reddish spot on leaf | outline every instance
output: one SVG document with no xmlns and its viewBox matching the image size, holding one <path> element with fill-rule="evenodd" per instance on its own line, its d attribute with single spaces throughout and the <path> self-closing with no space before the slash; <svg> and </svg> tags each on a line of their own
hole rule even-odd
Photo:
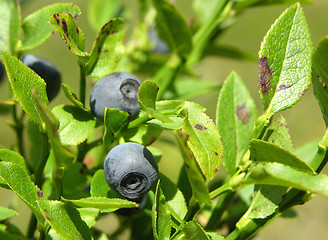
<svg viewBox="0 0 328 240">
<path fill-rule="evenodd" d="M 47 221 L 51 221 L 49 217 L 48 216 L 44 216 Z"/>
<path fill-rule="evenodd" d="M 43 193 L 40 189 L 39 191 L 38 189 L 37 194 L 39 198 L 43 197 Z"/>
<path fill-rule="evenodd" d="M 62 28 L 64 32 L 67 37 L 68 38 L 69 38 L 68 29 L 68 27 L 65 19 L 62 19 Z"/>
<path fill-rule="evenodd" d="M 236 110 L 236 114 L 239 120 L 240 119 L 244 125 L 247 124 L 248 121 L 250 117 L 250 114 L 247 110 L 247 108 L 245 104 L 241 104 L 243 105 L 237 106 Z"/>
<path fill-rule="evenodd" d="M 213 153 L 217 156 L 218 156 L 218 153 L 216 152 Z"/>
<path fill-rule="evenodd" d="M 57 13 L 53 15 L 53 16 L 55 20 L 57 25 L 61 24 L 60 23 L 59 18 L 58 20 L 59 14 Z"/>
<path fill-rule="evenodd" d="M 202 130 L 206 130 L 208 129 L 204 126 L 200 124 L 196 124 L 195 126 L 194 124 L 194 128 L 195 128 L 202 131 Z"/>
<path fill-rule="evenodd" d="M 265 95 L 269 90 L 271 86 L 270 82 L 268 78 L 272 76 L 272 72 L 273 72 L 270 68 L 268 64 L 268 60 L 267 57 L 261 57 L 263 58 L 259 58 L 258 63 L 259 76 L 258 77 L 258 87 L 261 92 Z"/>
</svg>

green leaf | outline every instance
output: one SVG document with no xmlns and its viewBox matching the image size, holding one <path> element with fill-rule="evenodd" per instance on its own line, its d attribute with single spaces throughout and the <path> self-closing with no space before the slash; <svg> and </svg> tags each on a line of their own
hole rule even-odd
<svg viewBox="0 0 328 240">
<path fill-rule="evenodd" d="M 85 167 L 79 162 L 75 162 L 71 164 L 70 164 L 67 169 L 65 174 L 62 180 L 62 196 L 66 198 L 70 198 L 75 199 L 82 197 L 86 197 L 87 196 L 87 192 L 85 191 L 85 187 L 87 184 L 87 177 L 85 173 Z"/>
<path fill-rule="evenodd" d="M 287 127 L 287 123 L 285 119 L 281 116 L 267 129 L 267 132 L 264 138 L 265 141 L 270 142 L 286 150 L 286 151 L 293 152 L 293 147 L 291 139 L 288 128 Z"/>
<path fill-rule="evenodd" d="M 243 155 L 248 148 L 250 138 L 251 138 L 252 131 L 256 121 L 257 115 L 256 107 L 245 85 L 239 76 L 233 71 L 227 78 L 222 88 L 218 103 L 216 116 L 217 126 L 222 138 L 224 152 L 223 157 L 223 163 L 225 167 L 230 175 L 234 174 Z"/>
<path fill-rule="evenodd" d="M 121 111 L 118 109 L 114 109 L 106 107 L 105 110 L 104 120 L 104 124 L 105 128 L 103 138 L 103 143 L 107 148 L 115 139 L 115 134 L 121 130 L 127 123 L 127 122 L 129 115 L 127 112 Z"/>
<path fill-rule="evenodd" d="M 206 233 L 210 238 L 212 240 L 224 240 L 225 238 L 221 236 L 214 232 L 206 232 Z"/>
<path fill-rule="evenodd" d="M 197 162 L 206 178 L 211 179 L 214 177 L 218 170 L 222 160 L 223 154 L 222 155 L 223 150 L 222 141 L 219 133 L 216 126 L 210 118 L 203 112 L 190 108 L 191 104 L 187 105 L 188 112 L 184 120 L 183 124 L 182 131 L 188 135 L 188 140 L 187 142 L 189 147 L 193 153 Z"/>
<path fill-rule="evenodd" d="M 62 82 L 62 86 L 64 93 L 68 99 L 69 100 L 76 106 L 80 108 L 84 109 L 84 104 L 78 100 L 78 98 L 74 90 L 69 86 L 63 83 Z"/>
<path fill-rule="evenodd" d="M 251 205 L 245 214 L 242 218 L 242 221 L 246 219 L 252 219 L 265 218 L 273 214 L 278 207 L 280 203 L 283 199 L 283 195 L 285 194 L 287 189 L 286 187 L 266 185 L 256 185 L 255 188 L 254 194 Z M 281 115 L 271 126 L 267 131 L 265 138 L 267 141 L 273 143 L 286 150 L 291 152 L 293 147 L 292 146 L 291 139 L 288 131 L 287 124 L 284 118 Z"/>
<path fill-rule="evenodd" d="M 155 107 L 155 103 L 157 95 L 157 93 L 159 89 L 156 83 L 152 81 L 148 80 L 147 80 L 143 82 L 139 88 L 138 94 L 138 98 L 139 104 L 141 108 L 142 109 L 149 114 L 150 117 L 158 119 L 162 121 L 163 122 L 171 123 L 173 121 L 172 120 L 159 111 L 156 111 Z"/>
<path fill-rule="evenodd" d="M 20 32 L 20 7 L 17 1 L 13 1 L 1 0 L 0 3 L 0 27 L 1 25 L 0 32 L 0 50 L 4 51 L 9 52 L 14 55 L 16 54 L 16 46 L 17 42 Z"/>
<path fill-rule="evenodd" d="M 160 182 L 158 182 L 155 195 L 155 199 L 152 210 L 152 220 L 154 239 L 157 240 L 167 240 L 170 238 L 171 228 L 171 220 L 167 204 L 166 205 L 165 197 L 162 191 L 160 186 Z"/>
<path fill-rule="evenodd" d="M 18 153 L 14 151 L 6 149 L 0 149 L 0 160 L 3 161 L 10 162 L 14 163 L 18 165 L 28 174 L 29 174 L 29 171 L 27 169 L 26 161 L 25 161 L 24 157 L 23 157 Z"/>
<path fill-rule="evenodd" d="M 60 105 L 55 107 L 52 111 L 55 116 L 59 119 L 60 124 L 58 129 L 60 140 L 63 145 L 77 145 L 81 143 L 87 139 L 94 129 L 96 125 L 96 121 L 93 115 L 89 112 L 85 110 L 75 106 L 67 105 Z"/>
<path fill-rule="evenodd" d="M 108 185 L 104 176 L 104 171 L 103 169 L 99 169 L 94 175 L 91 182 L 91 186 L 90 193 L 92 197 L 108 197 L 108 192 L 110 191 L 110 187 Z"/>
<path fill-rule="evenodd" d="M 183 120 L 183 118 L 174 116 L 169 116 L 169 119 L 173 122 L 167 123 L 168 122 L 163 122 L 157 119 L 152 119 L 147 122 L 148 124 L 165 129 L 170 130 L 178 130 L 182 128 Z"/>
<path fill-rule="evenodd" d="M 82 221 L 81 217 L 78 211 L 69 204 L 65 204 L 61 202 L 57 201 L 43 200 L 38 201 L 38 205 L 45 219 L 56 232 L 64 239 L 69 240 L 74 239 L 78 239 L 91 240 L 91 234 L 89 228 L 86 223 Z"/>
<path fill-rule="evenodd" d="M 159 127 L 146 124 L 142 124 L 137 127 L 125 130 L 126 131 L 122 132 L 122 136 L 124 137 L 125 142 L 135 142 L 145 146 L 147 146 L 151 144 L 158 139 L 158 138 L 162 132 L 163 129 Z"/>
<path fill-rule="evenodd" d="M 196 164 L 194 157 L 187 146 L 186 145 L 186 136 L 181 135 L 183 136 L 177 138 L 180 149 L 180 151 L 184 161 L 184 164 L 188 179 L 192 189 L 192 193 L 193 197 L 194 198 L 200 203 L 210 203 L 211 199 L 209 195 L 208 189 L 205 182 L 204 178 Z"/>
<path fill-rule="evenodd" d="M 13 56 L 5 52 L 2 52 L 7 73 L 10 83 L 16 98 L 20 104 L 20 105 L 34 123 L 41 125 L 42 123 L 41 113 L 38 109 L 36 105 L 37 105 L 32 93 L 32 90 L 36 90 L 38 97 L 43 103 L 48 104 L 48 98 L 46 92 L 46 84 L 42 78 L 32 70 L 24 65 L 23 63 Z"/>
<path fill-rule="evenodd" d="M 311 77 L 311 62 L 312 46 L 310 36 L 305 18 L 303 12 L 299 3 L 296 3 L 284 12 L 275 22 L 264 38 L 259 53 L 259 74 L 258 81 L 259 93 L 263 103 L 265 111 L 275 113 L 291 107 L 296 103 L 308 88 Z"/>
<path fill-rule="evenodd" d="M 99 169 L 94 175 L 91 182 L 91 187 L 90 191 L 91 197 L 95 197 L 114 198 L 120 198 L 120 196 L 115 190 L 111 189 L 106 181 L 104 174 L 104 170 L 103 169 Z"/>
<path fill-rule="evenodd" d="M 209 235 L 208 237 L 206 233 L 204 230 L 198 222 L 194 221 L 189 221 L 191 222 L 186 223 L 182 230 L 184 234 L 184 238 L 182 239 L 195 240 L 210 240 Z"/>
<path fill-rule="evenodd" d="M 270 215 L 274 213 L 274 212 L 283 198 L 283 196 L 286 192 L 287 188 L 286 187 L 266 185 L 258 185 L 256 186 L 255 187 L 255 192 L 253 198 L 253 200 L 249 208 L 245 214 L 242 218 L 246 218 L 255 219 L 261 218 L 263 219 Z"/>
<path fill-rule="evenodd" d="M 163 194 L 165 198 L 166 203 L 171 215 L 180 222 L 182 221 L 187 212 L 187 209 L 185 199 L 182 193 L 174 183 L 167 177 L 161 173 L 159 175 L 160 182 L 160 186 Z"/>
<path fill-rule="evenodd" d="M 91 76 L 97 79 L 109 74 L 113 72 L 117 64 L 121 58 L 124 54 L 125 50 L 123 43 L 124 38 L 125 34 L 124 22 L 122 18 L 117 18 L 111 20 L 104 25 L 99 32 L 92 49 L 91 56 L 86 65 L 86 74 Z"/>
<path fill-rule="evenodd" d="M 285 4 L 289 4 L 297 2 L 297 1 L 298 0 L 236 0 L 234 3 L 234 8 L 238 9 L 241 8 L 247 8 L 253 6 L 270 5 Z M 312 0 L 302 0 L 298 1 L 298 2 L 305 4 L 313 3 Z"/>
<path fill-rule="evenodd" d="M 49 24 L 49 20 L 53 14 L 58 13 L 69 13 L 76 18 L 80 13 L 79 7 L 73 4 L 69 3 L 56 3 L 42 8 L 28 16 L 23 20 L 22 25 L 23 35 L 22 42 L 22 46 L 20 46 L 20 49 L 30 49 L 35 47 L 39 45 L 51 36 L 53 29 Z"/>
<path fill-rule="evenodd" d="M 300 190 L 307 191 L 318 194 L 324 196 L 328 198 L 328 177 L 322 174 L 318 175 L 311 174 L 304 172 L 298 170 L 283 164 L 279 163 L 262 163 L 254 166 L 250 171 L 243 182 L 245 184 L 261 184 L 276 185 L 296 188 Z"/>
<path fill-rule="evenodd" d="M 42 192 L 31 180 L 23 169 L 18 165 L 14 163 L 1 161 L 0 164 L 0 177 L 15 193 L 31 210 L 37 218 L 38 220 L 42 222 L 42 216 L 37 204 L 36 201 L 43 198 L 42 196 Z"/>
<path fill-rule="evenodd" d="M 42 113 L 41 116 L 46 128 L 47 134 L 50 141 L 51 148 L 53 152 L 55 161 L 55 166 L 53 170 L 52 176 L 57 180 L 62 178 L 65 172 L 66 166 L 74 160 L 74 156 L 67 148 L 63 146 L 60 140 L 58 129 L 59 121 L 50 110 L 48 106 L 38 100 L 37 96 L 33 96 L 36 101 L 38 110 Z"/>
<path fill-rule="evenodd" d="M 118 209 L 123 208 L 133 208 L 138 207 L 138 204 L 124 199 L 116 198 L 96 197 L 90 197 L 86 198 L 82 198 L 77 200 L 73 200 L 63 199 L 61 200 L 68 203 L 72 203 L 75 207 L 84 208 L 95 208 L 100 210 L 103 212 L 112 212 Z"/>
<path fill-rule="evenodd" d="M 181 58 L 186 58 L 190 51 L 192 47 L 192 43 L 191 34 L 188 26 L 185 20 L 182 15 L 178 11 L 175 6 L 174 6 L 167 0 L 152 0 L 153 4 L 156 9 L 157 13 L 156 21 L 156 25 L 160 32 L 159 35 L 162 38 L 176 51 Z"/>
<path fill-rule="evenodd" d="M 96 31 L 97 31 L 107 22 L 112 18 L 117 17 L 121 15 L 125 16 L 125 10 L 121 3 L 115 0 L 90 0 L 88 6 L 88 16 L 89 22 L 92 28 Z"/>
<path fill-rule="evenodd" d="M 13 217 L 17 215 L 19 214 L 14 210 L 9 208 L 7 208 L 0 206 L 0 221 L 2 221 Z"/>
<path fill-rule="evenodd" d="M 79 208 L 78 210 L 81 216 L 81 219 L 90 227 L 92 227 L 99 219 L 101 214 L 100 210 L 92 208 Z"/>
<path fill-rule="evenodd" d="M 78 27 L 76 22 L 73 16 L 69 13 L 55 13 L 50 19 L 50 23 L 53 28 L 61 35 L 68 47 L 70 51 L 76 55 L 81 56 L 86 56 L 90 55 L 86 52 L 84 52 L 84 48 L 85 48 L 84 42 L 85 40 L 84 35 L 79 27 Z"/>
<path fill-rule="evenodd" d="M 257 162 L 274 162 L 278 163 L 285 164 L 296 169 L 307 173 L 312 174 L 314 173 L 313 169 L 307 164 L 297 157 L 291 153 L 283 149 L 278 146 L 271 143 L 260 140 L 257 140 L 253 139 L 250 143 L 250 145 L 251 159 Z"/>
<path fill-rule="evenodd" d="M 321 109 L 321 110 L 326 126 L 328 126 L 328 92 L 327 88 L 328 82 L 328 70 L 326 66 L 328 62 L 328 37 L 323 37 L 320 41 L 313 54 L 312 61 L 313 70 L 312 75 L 313 90 Z"/>
<path fill-rule="evenodd" d="M 124 32 L 124 20 L 120 18 L 116 18 L 111 20 L 104 25 L 99 32 L 97 37 L 92 48 L 91 55 L 87 63 L 86 62 L 85 71 L 86 75 L 90 75 L 93 71 L 96 66 L 100 56 L 103 50 L 103 48 L 106 48 L 107 41 L 112 40 L 113 40 L 114 35 L 121 33 L 119 32 Z M 111 68 L 113 69 L 117 63 L 120 57 L 119 53 L 117 57 L 115 54 L 111 55 L 110 56 L 112 60 L 107 62 L 112 64 Z M 119 38 L 115 40 L 118 42 L 111 42 L 112 45 L 119 44 L 121 40 Z"/>
</svg>

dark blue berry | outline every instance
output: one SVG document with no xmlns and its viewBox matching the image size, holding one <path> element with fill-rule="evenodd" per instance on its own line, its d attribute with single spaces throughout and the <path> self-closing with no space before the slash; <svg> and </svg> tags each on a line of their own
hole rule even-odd
<svg viewBox="0 0 328 240">
<path fill-rule="evenodd" d="M 141 83 L 137 77 L 129 73 L 125 72 L 117 72 L 106 76 L 99 80 L 94 86 L 91 93 L 90 102 L 90 106 L 93 113 L 100 121 L 104 122 L 104 113 L 105 107 L 113 108 L 117 108 L 128 113 L 130 118 L 131 119 L 135 118 L 140 112 L 140 107 L 138 101 L 138 90 Z"/>
<path fill-rule="evenodd" d="M 156 160 L 148 149 L 141 145 L 136 143 L 132 143 L 128 143 L 120 144 L 112 149 L 107 155 L 104 162 L 104 172 L 106 180 L 110 187 L 116 190 L 122 197 L 139 203 L 147 193 L 158 178 L 158 168 Z"/>
</svg>

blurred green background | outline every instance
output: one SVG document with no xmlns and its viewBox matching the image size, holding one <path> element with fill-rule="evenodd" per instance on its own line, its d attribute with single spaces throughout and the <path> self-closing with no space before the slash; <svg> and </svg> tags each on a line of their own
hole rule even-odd
<svg viewBox="0 0 328 240">
<path fill-rule="evenodd" d="M 289 239 L 307 239 L 326 240 L 328 233 L 326 228 L 328 221 L 328 199 L 321 197 L 316 197 L 305 205 L 295 208 L 299 217 L 292 219 L 285 219 L 281 218 L 275 221 L 253 239 L 257 240 L 264 239 L 268 240 L 275 239 L 285 240 Z M 221 44 L 235 47 L 257 56 L 261 41 L 273 22 L 289 6 L 283 5 L 263 7 L 255 7 L 247 10 L 239 16 L 235 24 L 225 32 L 217 42 Z M 300 102 L 291 109 L 285 111 L 281 114 L 286 118 L 295 149 L 308 141 L 320 138 L 326 130 L 319 107 L 313 94 L 311 86 Z M 194 68 L 204 79 L 222 83 L 232 70 L 236 71 L 246 83 L 251 95 L 257 104 L 259 115 L 263 111 L 257 91 L 257 62 L 236 60 L 209 56 Z M 57 33 L 39 47 L 30 52 L 36 55 L 47 59 L 56 65 L 62 72 L 63 81 L 78 91 L 79 77 L 79 71 L 76 57 L 69 52 L 64 42 Z M 302 5 L 308 23 L 314 47 L 324 35 L 328 35 L 328 0 L 314 0 L 313 5 Z M 164 152 L 160 165 L 160 170 L 170 177 L 173 181 L 177 180 L 177 170 L 182 161 L 177 147 L 171 144 L 175 139 L 165 132 L 163 139 L 167 140 L 154 144 Z M 88 20 L 88 0 L 62 0 L 59 2 L 71 2 L 77 4 L 82 9 L 82 14 L 77 20 L 86 37 L 86 48 L 90 50 L 97 33 L 91 29 Z M 10 120 L 10 116 L 0 115 L 0 144 L 8 148 L 14 143 L 14 132 L 5 124 Z M 14 206 L 18 208 L 20 214 L 30 214 L 29 210 L 10 192 L 0 189 L 0 200 L 2 206 Z M 215 119 L 216 104 L 219 93 L 213 93 L 192 100 L 206 107 L 209 116 Z M 56 2 L 52 0 L 27 0 L 22 7 L 22 18 L 43 6 Z M 187 18 L 191 19 L 193 15 L 192 7 L 190 1 L 176 0 L 176 5 Z M 113 226 L 114 216 L 110 215 L 98 223 L 99 228 L 109 232 L 108 224 Z M 9 84 L 5 81 L 0 84 L 0 100 L 6 100 L 9 96 Z M 62 91 L 49 106 L 51 107 L 68 102 Z M 26 221 L 21 221 L 28 218 L 16 216 L 14 220 L 24 232 L 26 229 Z M 125 5 L 134 11 L 137 7 L 137 1 L 124 0 Z M 91 82 L 89 81 L 87 97 L 91 89 Z M 126 23 L 132 26 L 133 20 Z"/>
</svg>

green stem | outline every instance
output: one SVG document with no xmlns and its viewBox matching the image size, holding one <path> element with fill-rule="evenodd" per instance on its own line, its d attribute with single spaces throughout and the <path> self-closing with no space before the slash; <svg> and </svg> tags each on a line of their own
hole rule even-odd
<svg viewBox="0 0 328 240">
<path fill-rule="evenodd" d="M 219 199 L 216 204 L 213 211 L 205 228 L 205 230 L 214 230 L 218 224 L 224 212 L 227 208 L 233 198 L 233 197 L 235 194 L 235 192 L 225 192 Z"/>
<path fill-rule="evenodd" d="M 30 219 L 27 231 L 27 238 L 29 239 L 33 239 L 34 235 L 37 225 L 37 220 L 34 214 L 32 213 L 30 217 Z"/>
<path fill-rule="evenodd" d="M 84 66 L 81 63 L 80 66 L 80 100 L 83 104 L 83 105 L 85 104 L 86 88 L 86 79 Z"/>
<path fill-rule="evenodd" d="M 41 190 L 42 186 L 43 178 L 43 174 L 44 168 L 48 158 L 50 149 L 49 146 L 48 138 L 46 133 L 41 133 L 41 138 L 42 136 L 41 143 L 41 149 L 39 158 L 37 162 L 37 165 L 35 169 L 35 183 Z M 37 227 L 37 220 L 34 214 L 32 214 L 30 220 L 28 228 L 28 232 L 27 234 L 28 238 L 32 238 Z M 40 235 L 41 237 L 41 232 Z"/>
<path fill-rule="evenodd" d="M 203 55 L 203 53 L 212 37 L 216 32 L 219 27 L 220 24 L 225 20 L 226 20 L 229 15 L 231 10 L 232 4 L 229 0 L 220 0 L 222 1 L 218 1 L 218 3 L 215 9 L 214 10 L 212 15 L 204 25 L 194 34 L 193 39 L 193 46 L 194 46 L 188 58 L 187 65 L 189 67 L 196 63 L 200 60 Z"/>
<path fill-rule="evenodd" d="M 199 210 L 200 208 L 198 201 L 196 200 L 192 197 L 190 200 L 187 213 L 186 214 L 184 218 L 181 222 L 179 226 L 176 231 L 170 239 L 173 239 L 178 236 L 181 232 L 185 224 L 193 219 Z"/>
<path fill-rule="evenodd" d="M 25 115 L 23 111 L 21 117 L 19 117 L 18 118 L 16 110 L 17 111 L 16 105 L 13 105 L 12 108 L 12 114 L 13 120 L 14 122 L 12 126 L 16 134 L 17 146 L 19 152 L 24 158 L 25 156 L 25 154 L 23 140 L 23 128 L 24 130 L 23 120 Z"/>
<path fill-rule="evenodd" d="M 145 113 L 142 114 L 136 119 L 132 121 L 128 124 L 127 128 L 130 129 L 137 127 L 141 124 L 151 119 L 148 114 L 148 113 L 143 112 Z"/>
<path fill-rule="evenodd" d="M 217 198 L 218 197 L 223 194 L 233 190 L 230 184 L 230 182 L 227 182 L 227 183 L 216 189 L 211 192 L 210 193 L 210 198 L 213 199 Z"/>
<path fill-rule="evenodd" d="M 35 183 L 40 189 L 42 186 L 43 178 L 43 174 L 44 168 L 46 164 L 47 160 L 49 156 L 50 151 L 50 147 L 47 134 L 45 133 L 41 133 L 41 137 L 42 137 L 41 141 L 41 145 L 40 147 L 41 149 L 39 159 L 37 162 L 37 165 L 35 169 Z"/>
</svg>

